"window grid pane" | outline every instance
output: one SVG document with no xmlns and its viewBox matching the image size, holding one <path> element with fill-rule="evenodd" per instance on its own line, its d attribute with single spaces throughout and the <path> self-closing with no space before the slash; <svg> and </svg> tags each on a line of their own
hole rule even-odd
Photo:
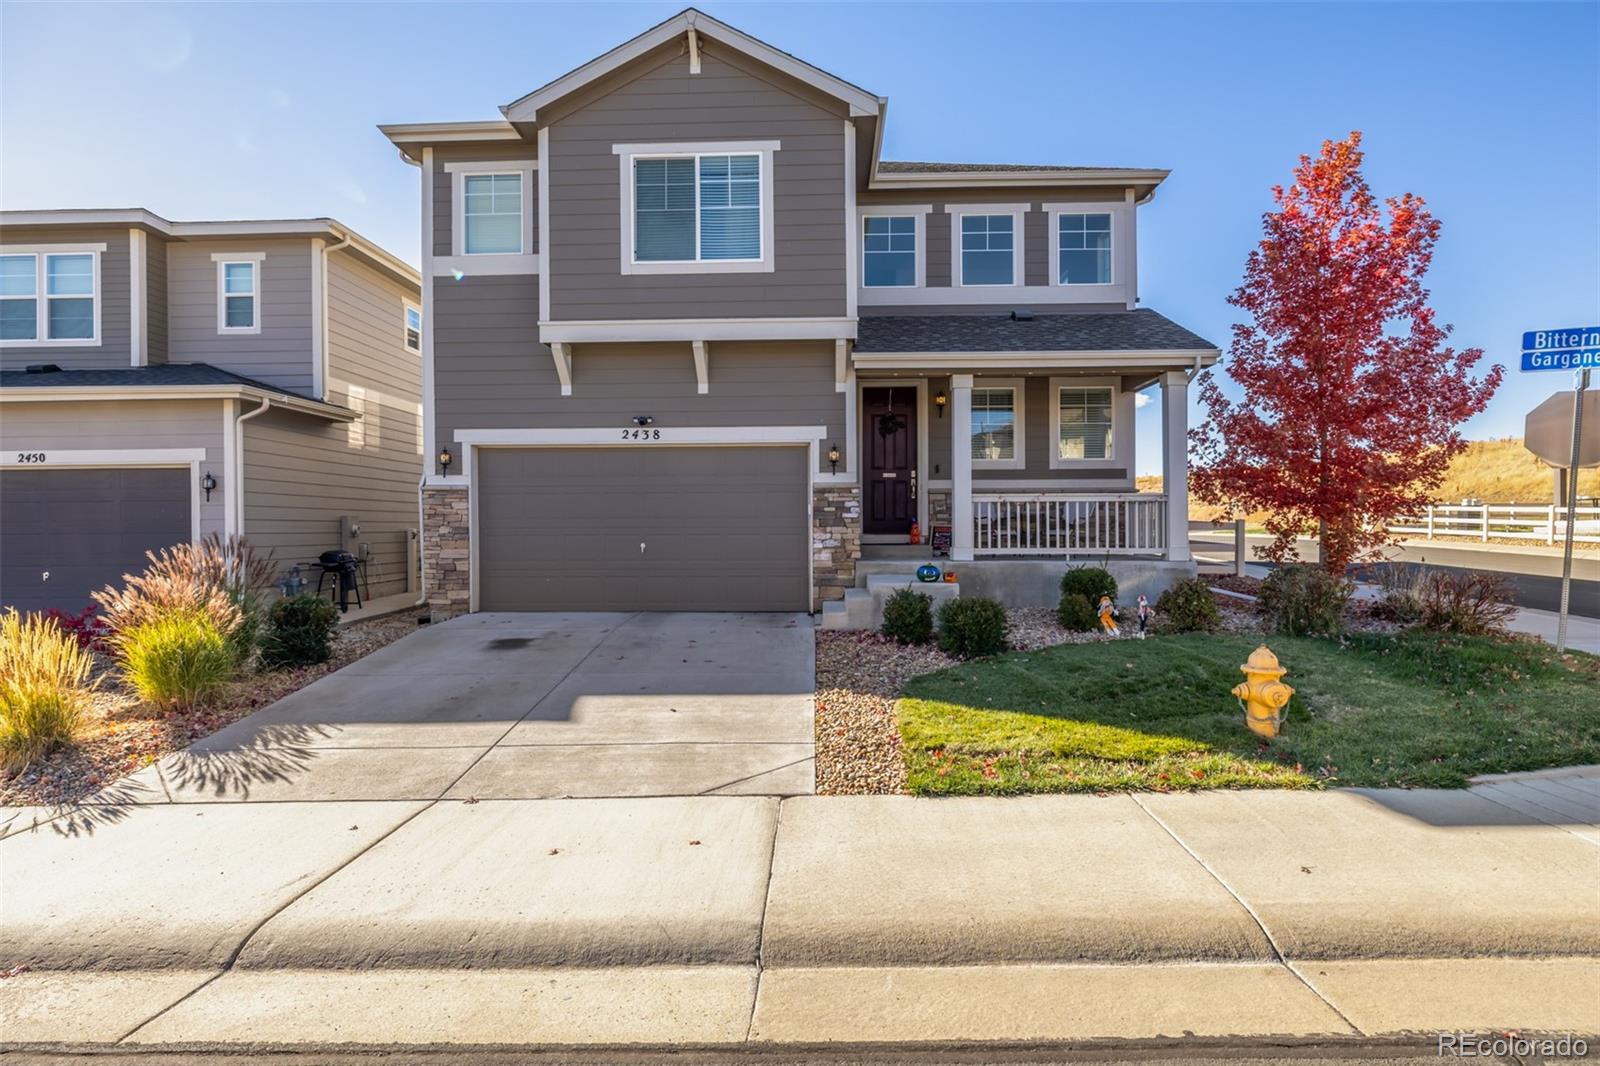
<svg viewBox="0 0 1600 1066">
<path fill-rule="evenodd" d="M 863 284 L 867 287 L 914 287 L 916 265 L 915 218 L 910 216 L 887 217 L 868 217 L 864 219 L 863 244 Z"/>
<path fill-rule="evenodd" d="M 37 340 L 37 300 L 31 299 L 0 299 L 0 340 Z"/>
<path fill-rule="evenodd" d="M 57 298 L 48 300 L 48 330 L 50 339 L 89 339 L 94 336 L 93 299 L 75 298 Z"/>
<path fill-rule="evenodd" d="M 1007 388 L 974 389 L 972 393 L 972 411 L 971 438 L 972 458 L 977 461 L 1015 459 L 1015 390 Z"/>
<path fill-rule="evenodd" d="M 1111 280 L 1111 215 L 1107 213 L 1094 214 L 1062 214 L 1059 219 L 1059 247 L 1058 280 L 1060 284 L 1109 284 Z"/>
<path fill-rule="evenodd" d="M 238 296 L 230 295 L 225 298 L 225 314 L 224 323 L 227 328 L 252 328 L 255 322 L 254 315 L 255 300 L 253 296 Z"/>
<path fill-rule="evenodd" d="M 695 203 L 694 160 L 686 158 L 640 159 L 635 161 L 635 260 L 640 261 L 691 261 L 695 259 Z"/>
<path fill-rule="evenodd" d="M 961 241 L 962 285 L 1009 285 L 1014 283 L 1014 263 L 1013 259 L 1014 223 L 1012 215 L 964 215 L 961 220 Z"/>
<path fill-rule="evenodd" d="M 466 254 L 520 253 L 522 249 L 522 207 L 521 174 L 466 175 L 463 184 L 463 249 Z"/>
<path fill-rule="evenodd" d="M 36 275 L 37 265 L 35 255 L 10 255 L 0 257 L 0 296 L 35 296 L 37 283 Z"/>
<path fill-rule="evenodd" d="M 1058 443 L 1058 456 L 1062 459 L 1106 459 L 1111 457 L 1112 427 L 1112 390 L 1108 388 L 1062 388 L 1058 399 L 1060 428 Z"/>
<path fill-rule="evenodd" d="M 46 292 L 50 295 L 93 296 L 93 255 L 51 255 L 46 257 L 47 263 Z"/>
<path fill-rule="evenodd" d="M 699 160 L 700 198 L 700 258 L 704 260 L 752 260 L 761 258 L 760 181 L 760 157 L 756 155 L 701 156 Z"/>
<path fill-rule="evenodd" d="M 230 294 L 254 294 L 254 272 L 255 264 L 252 262 L 224 263 L 224 292 Z"/>
</svg>

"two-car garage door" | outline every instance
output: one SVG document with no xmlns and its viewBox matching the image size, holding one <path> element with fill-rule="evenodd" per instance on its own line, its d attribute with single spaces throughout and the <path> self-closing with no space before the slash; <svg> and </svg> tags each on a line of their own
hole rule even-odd
<svg viewBox="0 0 1600 1066">
<path fill-rule="evenodd" d="M 108 584 L 120 584 L 122 574 L 143 570 L 146 552 L 190 540 L 192 527 L 189 468 L 106 468 L 6 469 L 0 472 L 0 602 L 26 612 L 58 608 L 75 614 L 89 604 L 90 593 Z"/>
<path fill-rule="evenodd" d="M 810 548 L 808 448 L 787 446 L 691 447 L 643 444 L 617 447 L 483 447 L 475 451 L 475 527 L 478 609 L 488 611 L 564 610 L 805 611 L 810 609 Z"/>
</svg>

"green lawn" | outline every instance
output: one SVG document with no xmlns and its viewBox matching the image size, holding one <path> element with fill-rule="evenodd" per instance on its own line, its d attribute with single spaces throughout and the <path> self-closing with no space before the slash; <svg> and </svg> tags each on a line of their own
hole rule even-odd
<svg viewBox="0 0 1600 1066">
<path fill-rule="evenodd" d="M 1057 647 L 966 664 L 910 680 L 897 708 L 913 793 L 952 794 L 1239 787 L 1306 788 L 1328 785 L 1461 787 L 1474 774 L 1600 762 L 1600 659 L 1578 655 L 1576 668 L 1562 664 L 1547 645 L 1410 632 L 1398 636 L 1356 635 L 1344 641 L 1279 637 L 1266 640 L 1289 671 L 1285 681 L 1297 688 L 1283 735 L 1268 742 L 1247 732 L 1231 688 L 1243 678 L 1238 668 L 1259 641 L 1251 636 L 1194 634 Z"/>
</svg>

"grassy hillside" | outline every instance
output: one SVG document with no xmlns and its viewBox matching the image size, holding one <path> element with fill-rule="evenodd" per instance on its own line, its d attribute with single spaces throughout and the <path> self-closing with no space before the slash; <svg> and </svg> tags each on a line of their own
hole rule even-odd
<svg viewBox="0 0 1600 1066">
<path fill-rule="evenodd" d="M 1553 501 L 1553 477 L 1551 471 L 1524 449 L 1519 438 L 1501 439 L 1469 442 L 1467 450 L 1453 461 L 1435 498 L 1439 503 L 1458 503 L 1464 499 L 1475 498 L 1490 503 L 1546 504 Z M 1580 478 L 1580 494 L 1585 497 L 1600 496 L 1600 468 L 1582 471 Z M 1162 479 L 1157 475 L 1137 478 L 1139 491 L 1160 492 Z M 1191 517 L 1198 519 L 1215 517 L 1213 511 L 1196 505 L 1191 506 Z"/>
</svg>

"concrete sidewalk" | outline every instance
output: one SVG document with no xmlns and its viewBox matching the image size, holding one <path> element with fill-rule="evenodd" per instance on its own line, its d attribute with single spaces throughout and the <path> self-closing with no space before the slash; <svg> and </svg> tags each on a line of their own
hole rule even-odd
<svg viewBox="0 0 1600 1066">
<path fill-rule="evenodd" d="M 32 826 L 20 821 L 0 844 L 0 963 L 29 969 L 0 983 L 0 1030 L 7 1042 L 123 1042 L 127 1045 L 286 1042 L 724 1045 L 838 1042 L 1314 1037 L 1351 1038 L 1440 1029 L 1600 1030 L 1600 781 L 1578 773 L 1562 778 L 1563 805 L 1509 805 L 1483 790 L 1282 792 L 956 799 L 777 797 L 155 804 L 82 808 Z"/>
</svg>

